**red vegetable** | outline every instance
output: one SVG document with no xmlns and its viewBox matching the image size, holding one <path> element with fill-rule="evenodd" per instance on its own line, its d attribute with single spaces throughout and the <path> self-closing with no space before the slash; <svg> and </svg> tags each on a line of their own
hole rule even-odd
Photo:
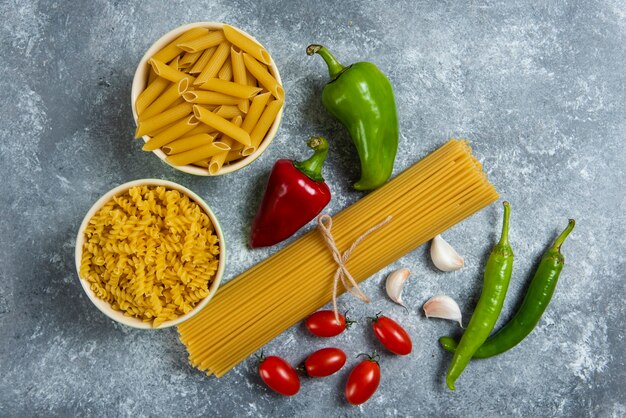
<svg viewBox="0 0 626 418">
<path fill-rule="evenodd" d="M 276 356 L 265 357 L 261 354 L 259 358 L 259 363 L 258 370 L 261 378 L 268 387 L 278 393 L 285 396 L 291 396 L 297 394 L 300 388 L 300 380 L 294 368 L 281 358 Z"/>
<path fill-rule="evenodd" d="M 412 352 L 412 342 L 410 337 L 406 331 L 396 322 L 390 318 L 385 316 L 379 316 L 379 314 L 374 318 L 370 318 L 373 322 L 372 327 L 375 334 L 378 339 L 386 349 L 397 355 L 406 355 Z"/>
<path fill-rule="evenodd" d="M 353 323 L 343 315 L 339 313 L 339 321 L 338 323 L 333 310 L 322 310 L 314 313 L 306 319 L 305 324 L 308 330 L 314 335 L 321 337 L 332 337 L 341 333 Z"/>
<path fill-rule="evenodd" d="M 348 378 L 345 390 L 345 395 L 346 399 L 351 405 L 358 405 L 364 403 L 374 394 L 378 387 L 380 382 L 380 368 L 377 359 L 377 355 L 375 351 L 372 356 L 358 364 L 351 372 Z"/>
<path fill-rule="evenodd" d="M 332 375 L 341 369 L 344 365 L 346 361 L 346 356 L 344 352 L 337 348 L 330 347 L 328 348 L 324 348 L 314 352 L 304 361 L 304 370 L 309 377 L 324 377 Z"/>
<path fill-rule="evenodd" d="M 288 238 L 317 215 L 329 202 L 331 198 L 331 193 L 321 174 L 322 169 L 328 150 L 328 145 L 326 139 L 322 137 L 312 137 L 306 144 L 314 150 L 314 154 L 308 159 L 302 162 L 296 162 L 285 159 L 278 160 L 275 164 L 269 177 L 263 200 L 252 223 L 250 246 L 254 248 L 274 245 Z"/>
</svg>

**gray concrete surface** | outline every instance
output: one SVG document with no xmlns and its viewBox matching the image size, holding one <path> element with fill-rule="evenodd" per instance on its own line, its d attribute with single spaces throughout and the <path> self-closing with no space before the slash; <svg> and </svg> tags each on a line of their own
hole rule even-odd
<svg viewBox="0 0 626 418">
<path fill-rule="evenodd" d="M 466 416 L 626 416 L 624 332 L 626 189 L 624 138 L 626 130 L 626 4 L 621 0 L 540 2 L 504 1 L 303 2 L 242 0 L 143 2 L 105 1 L 63 2 L 5 0 L 1 2 L 0 122 L 0 416 L 8 416 Z M 282 247 L 251 252 L 245 245 L 248 227 L 270 166 L 278 157 L 301 158 L 306 154 L 304 140 L 311 134 L 325 134 L 332 140 L 332 153 L 325 171 L 335 196 L 327 211 L 333 214 L 363 196 L 349 188 L 358 174 L 357 160 L 346 132 L 322 110 L 318 96 L 327 76 L 320 58 L 308 58 L 303 51 L 309 42 L 323 42 L 345 63 L 366 59 L 379 65 L 395 86 L 401 125 L 401 143 L 394 173 L 398 173 L 451 137 L 469 137 L 492 182 L 513 207 L 511 239 L 518 260 L 500 324 L 513 313 L 542 251 L 572 216 L 579 224 L 564 247 L 567 263 L 552 303 L 536 330 L 517 348 L 499 358 L 472 363 L 458 382 L 458 393 L 448 392 L 442 379 L 450 359 L 437 345 L 438 336 L 459 331 L 452 322 L 424 319 L 420 306 L 432 295 L 444 292 L 458 300 L 467 322 L 479 294 L 484 261 L 500 227 L 501 209 L 494 204 L 443 235 L 466 257 L 467 266 L 457 273 L 436 273 L 424 246 L 368 280 L 364 288 L 375 301 L 368 307 L 344 296 L 340 304 L 360 319 L 381 309 L 406 326 L 414 341 L 414 353 L 406 359 L 383 355 L 381 388 L 365 406 L 349 407 L 341 394 L 349 368 L 330 378 L 304 381 L 301 392 L 293 398 L 280 398 L 261 385 L 251 358 L 221 379 L 208 378 L 189 366 L 175 330 L 141 332 L 116 325 L 95 309 L 84 295 L 74 269 L 73 252 L 77 227 L 91 204 L 110 188 L 129 180 L 154 177 L 177 181 L 204 196 L 224 224 L 230 256 L 226 278 L 230 279 Z M 128 93 L 136 63 L 153 40 L 177 25 L 200 20 L 225 21 L 249 31 L 265 44 L 281 70 L 287 96 L 284 123 L 269 150 L 250 167 L 222 178 L 197 178 L 171 170 L 135 142 Z M 265 351 L 299 363 L 311 349 L 331 344 L 344 348 L 355 365 L 355 354 L 378 348 L 364 324 L 329 342 L 312 338 L 298 325 L 265 346 Z M 405 290 L 408 313 L 386 299 L 382 285 L 385 273 L 402 265 L 414 271 Z"/>
</svg>

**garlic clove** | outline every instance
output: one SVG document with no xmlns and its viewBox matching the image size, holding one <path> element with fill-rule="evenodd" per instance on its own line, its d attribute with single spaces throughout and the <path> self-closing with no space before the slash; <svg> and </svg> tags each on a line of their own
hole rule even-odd
<svg viewBox="0 0 626 418">
<path fill-rule="evenodd" d="M 388 295 L 391 300 L 398 304 L 402 306 L 406 309 L 401 297 L 404 285 L 404 284 L 410 275 L 411 271 L 405 268 L 401 268 L 403 269 L 398 269 L 389 274 L 386 280 L 386 290 Z"/>
<path fill-rule="evenodd" d="M 439 295 L 431 298 L 423 305 L 424 312 L 427 318 L 439 318 L 457 321 L 462 328 L 462 315 L 458 304 L 450 297 L 446 295 Z"/>
<path fill-rule="evenodd" d="M 464 266 L 464 259 L 456 252 L 452 246 L 441 237 L 441 235 L 436 235 L 432 241 L 430 251 L 431 258 L 435 266 L 440 270 L 446 272 L 458 270 Z"/>
</svg>

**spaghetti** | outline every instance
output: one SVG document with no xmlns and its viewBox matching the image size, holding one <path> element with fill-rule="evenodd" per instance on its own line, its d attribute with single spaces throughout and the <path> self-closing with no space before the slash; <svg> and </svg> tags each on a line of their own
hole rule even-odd
<svg viewBox="0 0 626 418">
<path fill-rule="evenodd" d="M 193 318 L 178 327 L 181 341 L 187 348 L 191 364 L 203 371 L 220 377 L 279 334 L 331 300 L 333 291 L 333 279 L 337 266 L 321 235 L 314 230 L 223 286 L 209 305 Z M 338 248 L 347 248 L 366 230 L 379 223 L 381 218 L 392 215 L 393 221 L 363 241 L 347 263 L 353 277 L 360 282 L 437 235 L 496 200 L 498 195 L 494 187 L 489 183 L 466 141 L 453 139 L 399 175 L 393 180 L 333 217 L 333 235 Z M 338 294 L 346 290 L 340 286 Z"/>
</svg>

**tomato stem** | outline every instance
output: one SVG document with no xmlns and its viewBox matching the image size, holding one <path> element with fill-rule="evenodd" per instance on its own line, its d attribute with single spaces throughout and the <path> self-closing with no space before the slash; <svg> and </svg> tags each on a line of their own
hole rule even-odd
<svg viewBox="0 0 626 418">
<path fill-rule="evenodd" d="M 349 319 L 348 317 L 348 313 L 350 310 L 351 309 L 347 309 L 344 313 L 345 323 L 345 328 L 348 329 L 354 324 L 357 322 L 357 321 Z"/>
<path fill-rule="evenodd" d="M 357 358 L 361 356 L 367 356 L 369 361 L 376 362 L 374 363 L 379 364 L 380 356 L 375 349 L 371 355 L 367 353 L 361 353 L 356 356 Z"/>
<path fill-rule="evenodd" d="M 304 361 L 295 368 L 296 371 L 305 375 L 308 376 L 308 374 L 306 370 L 306 367 Z"/>
<path fill-rule="evenodd" d="M 256 354 L 254 354 L 257 361 L 257 367 L 259 367 L 264 361 L 265 360 L 264 351 L 262 350 L 260 354 L 261 355 L 254 353 Z"/>
<path fill-rule="evenodd" d="M 367 319 L 368 319 L 372 322 L 376 322 L 379 318 L 382 313 L 382 311 L 380 311 L 373 317 L 367 317 Z"/>
</svg>

